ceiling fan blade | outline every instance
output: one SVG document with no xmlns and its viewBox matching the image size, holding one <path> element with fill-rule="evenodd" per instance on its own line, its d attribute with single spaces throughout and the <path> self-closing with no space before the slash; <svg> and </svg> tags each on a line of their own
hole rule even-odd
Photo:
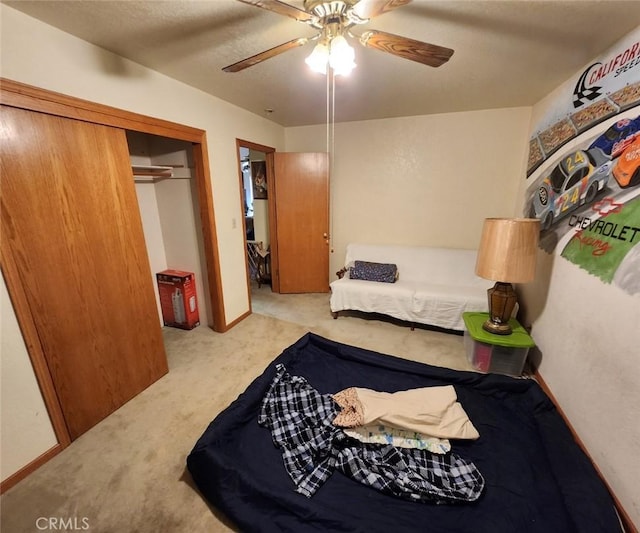
<svg viewBox="0 0 640 533">
<path fill-rule="evenodd" d="M 226 72 L 237 72 L 245 69 L 294 48 L 305 45 L 310 40 L 307 38 L 298 38 L 282 44 L 245 59 L 223 68 L 222 70 Z"/>
<path fill-rule="evenodd" d="M 453 54 L 454 50 L 447 48 L 376 30 L 370 30 L 363 33 L 360 37 L 360 41 L 362 45 L 382 51 L 430 66 L 437 67 L 447 62 Z"/>
<path fill-rule="evenodd" d="M 361 0 L 352 8 L 352 12 L 358 17 L 362 19 L 370 19 L 392 10 L 410 3 L 413 0 Z"/>
<path fill-rule="evenodd" d="M 318 18 L 314 15 L 278 0 L 237 0 L 243 3 L 251 5 L 282 15 L 290 17 L 298 21 L 311 24 L 318 22 Z"/>
</svg>

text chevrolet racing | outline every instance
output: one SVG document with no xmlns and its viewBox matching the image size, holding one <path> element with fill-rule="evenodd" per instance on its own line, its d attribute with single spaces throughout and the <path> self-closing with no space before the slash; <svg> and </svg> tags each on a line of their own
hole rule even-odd
<svg viewBox="0 0 640 533">
<path fill-rule="evenodd" d="M 610 158 L 599 148 L 593 148 L 588 150 L 578 150 L 565 156 L 544 179 L 533 196 L 531 208 L 531 216 L 541 221 L 541 229 L 546 230 L 556 221 L 579 206 L 593 201 L 599 191 L 603 190 L 608 182 L 612 164 Z"/>
</svg>

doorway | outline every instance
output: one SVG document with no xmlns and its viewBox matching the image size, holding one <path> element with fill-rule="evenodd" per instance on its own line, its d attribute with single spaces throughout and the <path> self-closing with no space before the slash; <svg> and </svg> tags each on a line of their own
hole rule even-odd
<svg viewBox="0 0 640 533">
<path fill-rule="evenodd" d="M 274 293 L 309 293 L 329 291 L 329 170 L 328 153 L 296 153 L 278 152 L 273 148 L 237 139 L 236 144 L 245 239 L 248 292 L 250 296 L 254 281 L 258 289 L 262 286 L 262 269 L 267 268 L 267 279 Z M 266 228 L 269 234 L 262 233 Z"/>
<path fill-rule="evenodd" d="M 272 252 L 271 248 L 272 232 L 272 225 L 270 219 L 270 196 L 274 195 L 273 182 L 267 163 L 267 154 L 272 154 L 276 149 L 242 140 L 237 140 L 244 236 L 249 299 L 255 290 L 273 290 L 271 271 L 272 271 Z"/>
</svg>

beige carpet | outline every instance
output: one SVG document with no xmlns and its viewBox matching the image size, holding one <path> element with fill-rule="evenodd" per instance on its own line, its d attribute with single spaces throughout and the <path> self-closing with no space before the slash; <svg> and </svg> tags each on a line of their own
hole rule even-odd
<svg viewBox="0 0 640 533">
<path fill-rule="evenodd" d="M 186 468 L 186 457 L 211 420 L 243 391 L 281 351 L 309 331 L 340 342 L 441 366 L 469 370 L 461 336 L 422 329 L 411 331 L 408 327 L 380 320 L 349 316 L 331 319 L 327 294 L 277 295 L 266 286 L 253 289 L 251 316 L 226 333 L 219 335 L 203 325 L 189 332 L 165 327 L 164 334 L 170 369 L 168 374 L 78 439 L 54 458 L 3 495 L 0 500 L 1 532 L 13 533 L 40 531 L 50 518 L 61 519 L 68 526 L 73 519 L 78 528 L 94 533 L 173 532 L 188 533 L 234 531 L 233 525 L 214 509 L 210 508 L 193 486 Z"/>
</svg>

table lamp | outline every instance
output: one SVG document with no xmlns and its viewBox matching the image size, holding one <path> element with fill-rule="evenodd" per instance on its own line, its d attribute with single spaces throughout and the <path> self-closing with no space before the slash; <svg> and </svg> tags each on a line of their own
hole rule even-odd
<svg viewBox="0 0 640 533">
<path fill-rule="evenodd" d="M 483 325 L 483 329 L 493 334 L 508 335 L 512 333 L 509 321 L 517 301 L 517 295 L 511 283 L 526 283 L 532 281 L 535 275 L 537 252 L 541 222 L 537 219 L 513 218 L 487 218 L 484 223 L 477 259 L 475 272 L 479 276 L 496 282 L 494 286 L 488 290 L 489 318 Z"/>
</svg>

